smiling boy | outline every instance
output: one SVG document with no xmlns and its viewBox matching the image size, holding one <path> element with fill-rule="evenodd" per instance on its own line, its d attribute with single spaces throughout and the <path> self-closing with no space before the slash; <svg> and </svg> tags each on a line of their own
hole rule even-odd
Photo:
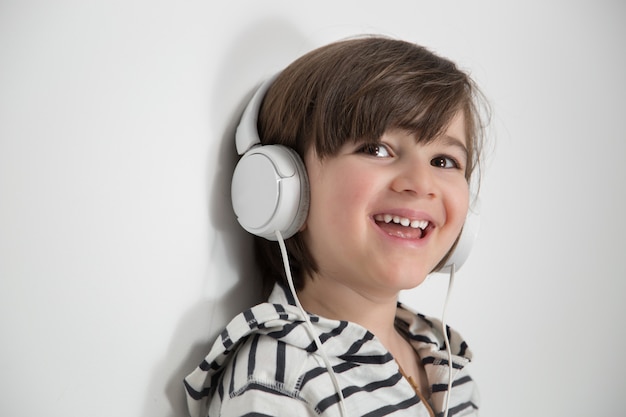
<svg viewBox="0 0 626 417">
<path fill-rule="evenodd" d="M 451 248 L 462 228 L 468 208 L 468 184 L 464 175 L 466 155 L 463 113 L 458 113 L 444 133 L 427 144 L 420 144 L 413 134 L 394 129 L 382 135 L 380 144 L 347 143 L 335 156 L 320 160 L 312 150 L 305 157 L 311 192 L 311 203 L 308 217 L 302 232 L 305 241 L 319 269 L 306 277 L 306 286 L 297 294 L 306 311 L 325 317 L 357 323 L 374 333 L 409 375 L 420 382 L 420 388 L 427 392 L 425 375 L 419 371 L 413 348 L 394 328 L 398 292 L 418 286 Z"/>
<path fill-rule="evenodd" d="M 290 293 L 278 243 L 256 237 L 257 260 L 269 293 L 269 300 L 241 314 L 229 324 L 205 360 L 185 381 L 191 413 L 193 417 L 254 415 L 259 416 L 376 416 L 391 415 L 432 416 L 444 413 L 446 396 L 450 401 L 449 416 L 475 416 L 478 408 L 475 386 L 465 368 L 472 356 L 459 334 L 449 329 L 454 379 L 452 392 L 448 393 L 449 358 L 438 321 L 416 313 L 398 302 L 399 291 L 420 285 L 428 274 L 442 265 L 458 239 L 468 212 L 470 178 L 478 163 L 481 138 L 477 90 L 471 79 L 451 62 L 415 44 L 381 37 L 364 37 L 337 42 L 312 51 L 292 63 L 275 78 L 265 94 L 258 116 L 258 132 L 262 145 L 279 144 L 294 150 L 304 162 L 309 188 L 308 213 L 298 233 L 285 241 L 297 294 Z M 296 300 L 310 316 L 311 327 L 304 325 Z M 322 343 L 312 343 L 312 330 Z"/>
</svg>

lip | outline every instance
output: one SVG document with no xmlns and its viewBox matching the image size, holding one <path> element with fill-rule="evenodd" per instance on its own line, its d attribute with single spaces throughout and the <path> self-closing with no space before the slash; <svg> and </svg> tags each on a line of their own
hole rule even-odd
<svg viewBox="0 0 626 417">
<path fill-rule="evenodd" d="M 383 210 L 378 210 L 370 216 L 370 219 L 378 233 L 379 233 L 386 239 L 388 239 L 396 243 L 404 244 L 408 244 L 412 246 L 422 246 L 429 242 L 432 232 L 437 227 L 433 217 L 429 214 L 427 212 L 408 209 L 381 209 Z M 426 235 L 420 238 L 410 238 L 391 235 L 381 228 L 375 218 L 374 216 L 386 214 L 407 218 L 411 220 L 425 220 L 429 222 Z"/>
</svg>

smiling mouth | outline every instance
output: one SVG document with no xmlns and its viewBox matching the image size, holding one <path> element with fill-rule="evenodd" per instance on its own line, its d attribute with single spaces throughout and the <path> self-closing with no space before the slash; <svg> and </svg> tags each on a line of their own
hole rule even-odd
<svg viewBox="0 0 626 417">
<path fill-rule="evenodd" d="M 425 220 L 411 219 L 395 215 L 387 214 L 378 214 L 373 217 L 379 227 L 392 236 L 408 239 L 421 239 L 425 237 L 430 229 L 433 227 L 429 221 Z"/>
</svg>

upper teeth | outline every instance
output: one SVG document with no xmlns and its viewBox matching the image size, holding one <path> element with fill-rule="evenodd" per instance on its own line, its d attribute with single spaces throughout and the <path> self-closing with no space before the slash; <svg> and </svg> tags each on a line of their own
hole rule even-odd
<svg viewBox="0 0 626 417">
<path fill-rule="evenodd" d="M 424 229 L 428 226 L 429 222 L 426 220 L 411 220 L 407 218 L 395 215 L 387 214 L 379 214 L 375 216 L 375 221 L 383 221 L 386 223 L 392 222 L 407 227 L 409 226 L 413 228 L 417 228 Z"/>
</svg>

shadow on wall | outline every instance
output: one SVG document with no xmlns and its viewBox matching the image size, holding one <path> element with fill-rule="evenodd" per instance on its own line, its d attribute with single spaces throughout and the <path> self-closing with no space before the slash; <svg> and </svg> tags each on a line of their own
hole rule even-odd
<svg viewBox="0 0 626 417">
<path fill-rule="evenodd" d="M 230 184 L 233 170 L 238 159 L 235 147 L 234 136 L 239 117 L 257 85 L 266 77 L 279 70 L 311 47 L 298 30 L 284 21 L 272 19 L 261 21 L 244 32 L 226 49 L 228 53 L 217 64 L 221 67 L 212 90 L 212 117 L 220 114 L 228 118 L 228 126 L 224 132 L 216 132 L 215 138 L 220 136 L 218 166 L 207 166 L 207 175 L 213 182 L 212 194 L 207 196 L 210 220 L 218 241 L 212 245 L 221 244 L 226 255 L 218 259 L 229 266 L 224 271 L 233 271 L 236 276 L 229 280 L 207 275 L 205 279 L 206 286 L 215 286 L 215 282 L 232 281 L 237 283 L 217 299 L 204 298 L 199 304 L 192 306 L 182 318 L 163 361 L 156 365 L 147 394 L 143 415 L 147 417 L 163 416 L 178 417 L 187 415 L 186 402 L 182 379 L 197 366 L 208 353 L 213 340 L 232 317 L 244 309 L 260 301 L 260 280 L 256 275 L 252 251 L 252 239 L 238 224 L 231 207 Z M 241 98 L 238 108 L 224 109 L 224 99 L 240 89 L 233 87 L 250 83 L 248 96 Z M 196 338 L 199 333 L 203 336 L 201 342 Z M 163 392 L 163 381 L 167 381 Z M 215 50 L 224 49 L 222 45 Z M 224 42 L 221 38 L 215 42 Z"/>
</svg>

